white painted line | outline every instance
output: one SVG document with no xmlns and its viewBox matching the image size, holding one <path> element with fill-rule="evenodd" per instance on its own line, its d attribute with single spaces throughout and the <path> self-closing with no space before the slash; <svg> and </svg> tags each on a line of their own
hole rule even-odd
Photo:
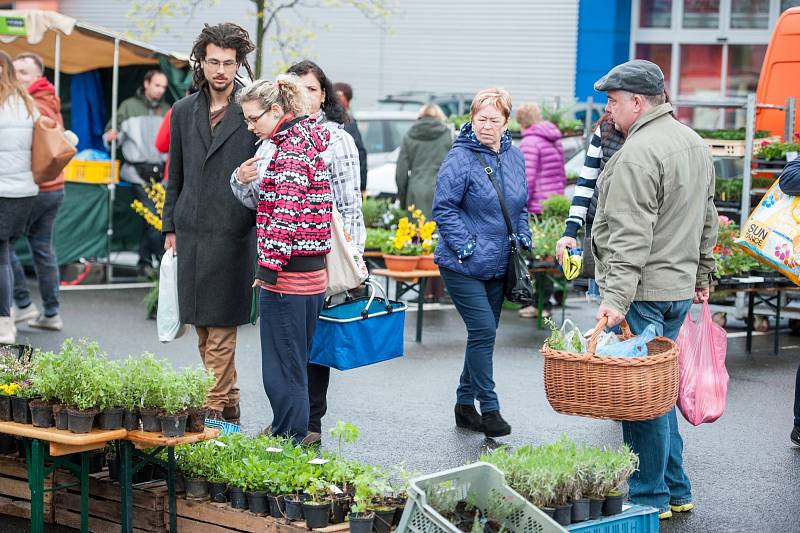
<svg viewBox="0 0 800 533">
<path fill-rule="evenodd" d="M 73 291 L 96 290 L 107 290 L 130 289 L 135 289 L 150 288 L 154 286 L 155 282 L 138 282 L 134 283 L 102 284 L 80 285 L 63 285 L 59 287 L 59 291 Z"/>
</svg>

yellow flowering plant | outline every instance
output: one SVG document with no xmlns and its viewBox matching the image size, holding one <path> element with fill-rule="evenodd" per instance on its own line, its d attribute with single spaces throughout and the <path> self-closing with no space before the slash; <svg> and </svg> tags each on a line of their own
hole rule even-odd
<svg viewBox="0 0 800 533">
<path fill-rule="evenodd" d="M 0 394 L 8 396 L 15 396 L 19 389 L 19 384 L 15 383 L 11 383 L 9 384 L 4 384 L 0 385 Z"/>
<path fill-rule="evenodd" d="M 145 219 L 146 223 L 158 231 L 162 231 L 162 215 L 165 196 L 165 190 L 163 184 L 159 182 L 151 181 L 151 185 L 145 188 L 148 195 L 155 205 L 156 212 L 154 213 L 150 208 L 146 206 L 138 199 L 133 201 L 131 206 L 134 211 Z"/>
<path fill-rule="evenodd" d="M 427 220 L 421 210 L 412 205 L 408 210 L 412 218 L 404 217 L 399 220 L 396 228 L 382 247 L 382 251 L 386 254 L 410 256 L 432 254 L 436 247 L 438 240 L 436 233 L 436 222 Z"/>
</svg>

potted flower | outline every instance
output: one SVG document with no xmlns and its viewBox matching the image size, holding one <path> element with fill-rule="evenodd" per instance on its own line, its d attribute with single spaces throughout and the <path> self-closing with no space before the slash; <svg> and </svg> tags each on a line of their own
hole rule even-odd
<svg viewBox="0 0 800 533">
<path fill-rule="evenodd" d="M 421 210 L 415 209 L 413 205 L 409 209 L 412 213 L 412 218 L 416 221 L 417 237 L 421 247 L 421 254 L 417 265 L 417 269 L 422 270 L 437 270 L 433 254 L 438 243 L 438 236 L 436 232 L 437 227 L 435 221 L 427 221 Z"/>
<path fill-rule="evenodd" d="M 27 424 L 32 424 L 32 419 L 30 405 L 33 400 L 39 398 L 39 392 L 30 378 L 17 382 L 18 388 L 14 397 L 12 397 L 12 407 L 13 421 L 18 423 Z M 45 416 L 36 420 L 43 425 L 39 427 L 52 427 L 52 424 L 46 425 L 48 421 Z M 52 411 L 49 418 L 52 419 Z"/>
<path fill-rule="evenodd" d="M 185 371 L 185 377 L 187 381 L 188 407 L 187 411 L 188 415 L 186 429 L 187 432 L 194 433 L 199 433 L 204 431 L 204 425 L 208 410 L 204 406 L 208 394 L 215 382 L 215 377 L 213 371 L 199 367 L 194 369 Z"/>
<path fill-rule="evenodd" d="M 415 224 L 409 221 L 408 217 L 404 217 L 399 220 L 398 225 L 390 239 L 382 247 L 383 256 L 387 269 L 395 271 L 411 271 L 416 269 L 419 256 L 421 252 L 421 247 L 417 238 L 417 228 Z"/>
</svg>

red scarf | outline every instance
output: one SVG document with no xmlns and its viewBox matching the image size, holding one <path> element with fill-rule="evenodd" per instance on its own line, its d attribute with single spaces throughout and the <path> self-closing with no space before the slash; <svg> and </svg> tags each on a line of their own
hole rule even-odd
<svg viewBox="0 0 800 533">
<path fill-rule="evenodd" d="M 296 118 L 291 114 L 286 112 L 280 119 L 270 134 L 269 137 L 271 140 L 277 132 L 278 133 L 283 125 L 287 122 Z"/>
</svg>

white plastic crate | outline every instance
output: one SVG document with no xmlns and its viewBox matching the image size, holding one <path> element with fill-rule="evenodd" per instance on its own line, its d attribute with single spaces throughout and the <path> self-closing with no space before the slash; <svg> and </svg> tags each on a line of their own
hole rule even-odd
<svg viewBox="0 0 800 533">
<path fill-rule="evenodd" d="M 494 466 L 482 461 L 465 466 L 411 479 L 408 491 L 408 499 L 397 533 L 460 533 L 456 527 L 428 504 L 426 493 L 432 492 L 453 494 L 458 499 L 465 499 L 469 493 L 479 508 L 485 509 L 491 497 L 498 495 L 514 505 L 516 509 L 506 520 L 506 525 L 511 533 L 552 533 L 567 532 L 564 528 L 505 484 L 504 475 Z"/>
</svg>

